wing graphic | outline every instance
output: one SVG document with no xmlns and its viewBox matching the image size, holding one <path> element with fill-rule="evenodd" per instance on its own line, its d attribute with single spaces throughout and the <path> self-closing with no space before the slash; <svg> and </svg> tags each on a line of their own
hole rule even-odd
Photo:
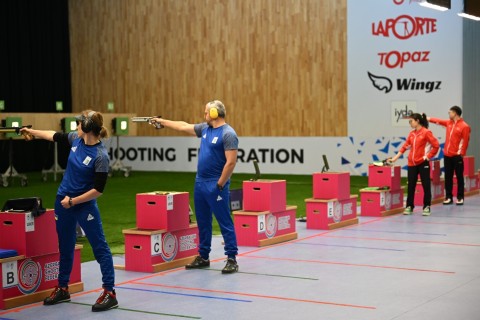
<svg viewBox="0 0 480 320">
<path fill-rule="evenodd" d="M 373 86 L 379 90 L 380 91 L 384 91 L 385 89 L 385 93 L 389 93 L 391 91 L 392 87 L 392 82 L 389 78 L 381 76 L 377 76 L 367 71 L 368 75 L 368 76 L 372 82 Z"/>
</svg>

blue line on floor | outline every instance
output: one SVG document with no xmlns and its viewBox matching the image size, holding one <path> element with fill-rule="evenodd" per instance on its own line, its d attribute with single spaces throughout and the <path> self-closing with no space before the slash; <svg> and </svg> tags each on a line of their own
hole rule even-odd
<svg viewBox="0 0 480 320">
<path fill-rule="evenodd" d="M 296 242 L 291 244 L 300 245 L 314 245 L 323 246 L 342 247 L 349 248 L 364 249 L 375 250 L 394 251 L 404 251 L 406 250 L 396 249 L 383 248 L 367 247 L 354 246 L 340 245 L 325 244 L 317 243 L 306 243 Z"/>
<path fill-rule="evenodd" d="M 176 295 L 184 296 L 195 297 L 210 299 L 226 300 L 230 301 L 241 302 L 253 302 L 252 300 L 248 300 L 238 299 L 219 297 L 203 295 L 188 294 L 175 292 L 171 292 L 165 291 L 146 289 L 127 287 L 123 286 L 115 287 L 117 290 L 117 288 L 122 289 L 140 291 L 145 292 L 149 292 L 165 294 Z"/>
<path fill-rule="evenodd" d="M 341 230 L 342 231 L 349 231 L 362 232 L 385 233 L 408 234 L 425 235 L 442 236 L 447 236 L 447 234 L 426 233 L 409 232 L 399 231 L 380 230 L 367 230 L 349 229 Z"/>
</svg>

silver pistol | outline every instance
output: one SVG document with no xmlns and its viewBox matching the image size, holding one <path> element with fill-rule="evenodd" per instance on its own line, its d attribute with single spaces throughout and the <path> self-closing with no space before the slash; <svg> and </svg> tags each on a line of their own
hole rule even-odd
<svg viewBox="0 0 480 320">
<path fill-rule="evenodd" d="M 157 122 L 153 122 L 152 119 L 155 118 L 161 118 L 161 116 L 156 116 L 158 117 L 132 117 L 131 120 L 133 122 L 146 122 L 154 125 L 156 129 L 160 129 L 164 128 L 164 126 Z"/>
</svg>

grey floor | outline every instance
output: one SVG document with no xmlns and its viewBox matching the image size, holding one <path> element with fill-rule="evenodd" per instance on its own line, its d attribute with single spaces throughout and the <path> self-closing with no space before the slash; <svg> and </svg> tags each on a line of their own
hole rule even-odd
<svg viewBox="0 0 480 320">
<path fill-rule="evenodd" d="M 304 222 L 297 222 L 298 240 L 262 248 L 241 247 L 239 258 L 240 272 L 232 275 L 222 275 L 219 270 L 225 265 L 220 237 L 214 237 L 211 270 L 187 270 L 180 268 L 154 274 L 120 271 L 116 271 L 119 308 L 105 313 L 92 313 L 90 305 L 97 299 L 100 288 L 100 271 L 95 261 L 82 264 L 82 279 L 85 285 L 85 291 L 72 296 L 72 302 L 48 307 L 38 304 L 7 310 L 0 310 L 0 319 L 173 319 L 177 318 L 196 319 L 372 319 L 425 320 L 480 319 L 480 195 L 467 197 L 464 206 L 433 205 L 431 217 L 424 217 L 417 211 L 411 216 L 396 215 L 382 218 L 361 217 L 358 225 L 330 231 L 320 230 L 307 230 Z M 115 257 L 115 264 L 123 264 L 123 257 Z"/>
</svg>

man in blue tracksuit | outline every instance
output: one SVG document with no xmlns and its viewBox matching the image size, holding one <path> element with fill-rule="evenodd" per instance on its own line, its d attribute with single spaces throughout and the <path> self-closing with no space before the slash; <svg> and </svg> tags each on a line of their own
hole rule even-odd
<svg viewBox="0 0 480 320">
<path fill-rule="evenodd" d="M 230 215 L 230 208 L 229 191 L 230 179 L 237 161 L 238 139 L 236 132 L 225 121 L 226 109 L 222 102 L 217 99 L 206 104 L 205 109 L 205 123 L 191 124 L 181 121 L 172 121 L 157 117 L 150 120 L 152 124 L 158 123 L 162 126 L 197 136 L 201 139 L 194 191 L 194 199 L 195 211 L 199 232 L 199 254 L 192 263 L 186 265 L 186 269 L 206 268 L 210 266 L 209 255 L 211 250 L 212 230 L 212 211 L 218 221 L 225 244 L 225 253 L 228 258 L 222 273 L 233 273 L 238 271 L 238 265 L 236 259 L 238 252 L 237 244 L 233 221 Z"/>
<path fill-rule="evenodd" d="M 92 307 L 92 312 L 105 311 L 118 307 L 114 285 L 114 269 L 112 255 L 104 235 L 100 214 L 97 204 L 96 198 L 102 195 L 107 179 L 109 167 L 109 159 L 107 151 L 101 139 L 106 138 L 108 134 L 106 129 L 103 125 L 103 114 L 91 110 L 87 110 L 77 117 L 78 128 L 76 132 L 66 133 L 44 130 L 38 130 L 23 128 L 22 131 L 39 138 L 70 146 L 70 152 L 65 173 L 58 190 L 55 205 L 55 213 L 60 255 L 58 284 L 49 297 L 44 300 L 44 305 L 53 305 L 58 303 L 71 301 L 68 286 L 72 269 L 76 239 L 76 227 L 78 221 L 91 245 L 96 259 L 100 266 L 103 284 L 103 291 Z"/>
</svg>

